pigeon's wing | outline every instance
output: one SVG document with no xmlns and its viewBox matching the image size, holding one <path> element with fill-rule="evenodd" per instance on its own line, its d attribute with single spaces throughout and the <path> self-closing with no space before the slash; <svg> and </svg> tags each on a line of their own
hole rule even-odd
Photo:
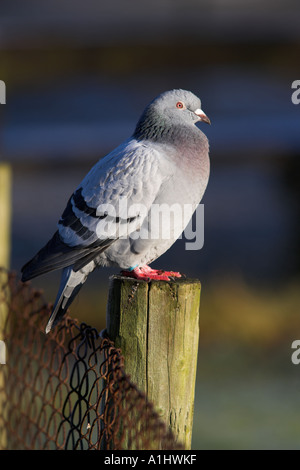
<svg viewBox="0 0 300 470">
<path fill-rule="evenodd" d="M 135 140 L 130 140 L 119 147 L 113 152 L 97 163 L 86 176 L 71 197 L 58 225 L 60 238 L 69 246 L 82 248 L 104 245 L 121 237 L 127 238 L 130 234 L 139 228 L 154 201 L 167 174 L 165 170 L 164 160 L 155 148 L 147 146 Z"/>
<path fill-rule="evenodd" d="M 75 271 L 80 269 L 118 239 L 127 237 L 141 226 L 167 174 L 165 170 L 164 160 L 155 148 L 146 146 L 141 142 L 132 139 L 127 141 L 97 163 L 86 176 L 70 198 L 58 224 L 58 230 L 45 247 L 28 263 L 23 268 L 23 280 L 27 280 L 46 272 L 72 265 Z"/>
</svg>

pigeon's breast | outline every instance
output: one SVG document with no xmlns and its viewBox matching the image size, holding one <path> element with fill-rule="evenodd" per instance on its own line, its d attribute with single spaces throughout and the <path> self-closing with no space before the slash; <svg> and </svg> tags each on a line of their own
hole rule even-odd
<svg viewBox="0 0 300 470">
<path fill-rule="evenodd" d="M 173 163 L 174 172 L 169 181 L 170 187 L 170 192 L 174 194 L 174 198 L 179 199 L 184 203 L 199 204 L 202 198 L 208 183 L 210 171 L 209 148 L 209 143 L 207 137 L 196 127 L 191 131 L 183 133 L 181 138 L 174 139 L 173 148 L 169 148 L 167 152 L 169 158 Z"/>
<path fill-rule="evenodd" d="M 147 216 L 139 230 L 126 239 L 116 241 L 105 253 L 105 263 L 117 265 L 124 269 L 137 265 L 148 264 L 160 256 L 171 247 L 185 229 L 202 198 L 208 182 L 209 173 L 208 143 L 206 137 L 198 145 L 174 149 L 174 147 L 160 147 L 160 159 L 161 185 L 151 206 Z"/>
</svg>

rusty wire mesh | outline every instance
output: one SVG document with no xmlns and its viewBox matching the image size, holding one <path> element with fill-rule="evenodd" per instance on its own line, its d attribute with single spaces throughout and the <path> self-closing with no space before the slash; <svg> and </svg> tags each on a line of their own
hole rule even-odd
<svg viewBox="0 0 300 470">
<path fill-rule="evenodd" d="M 0 449 L 78 449 L 83 450 L 100 449 L 178 449 L 182 448 L 160 420 L 153 406 L 131 381 L 124 371 L 124 360 L 120 350 L 115 348 L 112 342 L 94 328 L 78 322 L 67 315 L 61 324 L 46 336 L 44 332 L 44 326 L 50 312 L 50 306 L 45 303 L 41 294 L 29 285 L 20 283 L 14 274 L 1 271 L 2 280 L 0 294 L 0 313 L 6 320 L 0 336 L 4 340 L 7 351 L 6 365 L 0 365 Z"/>
</svg>

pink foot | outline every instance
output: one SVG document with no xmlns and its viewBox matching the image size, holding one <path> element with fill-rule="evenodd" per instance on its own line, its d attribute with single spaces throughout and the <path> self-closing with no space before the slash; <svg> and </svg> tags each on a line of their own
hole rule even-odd
<svg viewBox="0 0 300 470">
<path fill-rule="evenodd" d="M 134 268 L 133 270 L 129 271 L 122 271 L 121 274 L 125 276 L 134 278 L 138 280 L 161 280 L 170 281 L 171 279 L 169 278 L 178 277 L 178 278 L 183 276 L 178 272 L 168 271 L 166 271 L 153 269 L 146 265 L 143 266 Z"/>
</svg>

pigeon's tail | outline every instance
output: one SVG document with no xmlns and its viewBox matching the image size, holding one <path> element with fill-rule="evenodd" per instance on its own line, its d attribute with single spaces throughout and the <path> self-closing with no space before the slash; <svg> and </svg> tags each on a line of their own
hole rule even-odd
<svg viewBox="0 0 300 470">
<path fill-rule="evenodd" d="M 22 267 L 22 281 L 24 282 L 32 279 L 33 278 L 51 271 L 67 267 L 74 264 L 89 252 L 88 248 L 80 247 L 68 247 L 60 238 L 58 230 L 48 243 L 28 262 Z"/>
<path fill-rule="evenodd" d="M 67 267 L 63 269 L 59 291 L 50 317 L 46 327 L 46 333 L 49 333 L 52 328 L 61 320 L 77 294 L 86 280 L 88 275 L 94 268 L 94 263 L 93 261 L 87 265 L 79 271 L 74 271 L 71 266 Z"/>
<path fill-rule="evenodd" d="M 48 243 L 28 262 L 22 267 L 22 281 L 25 282 L 43 274 L 56 270 L 68 267 L 73 265 L 74 271 L 79 271 L 89 265 L 94 259 L 116 240 L 112 239 L 97 240 L 88 246 L 68 246 L 61 240 L 58 230 Z"/>
</svg>

